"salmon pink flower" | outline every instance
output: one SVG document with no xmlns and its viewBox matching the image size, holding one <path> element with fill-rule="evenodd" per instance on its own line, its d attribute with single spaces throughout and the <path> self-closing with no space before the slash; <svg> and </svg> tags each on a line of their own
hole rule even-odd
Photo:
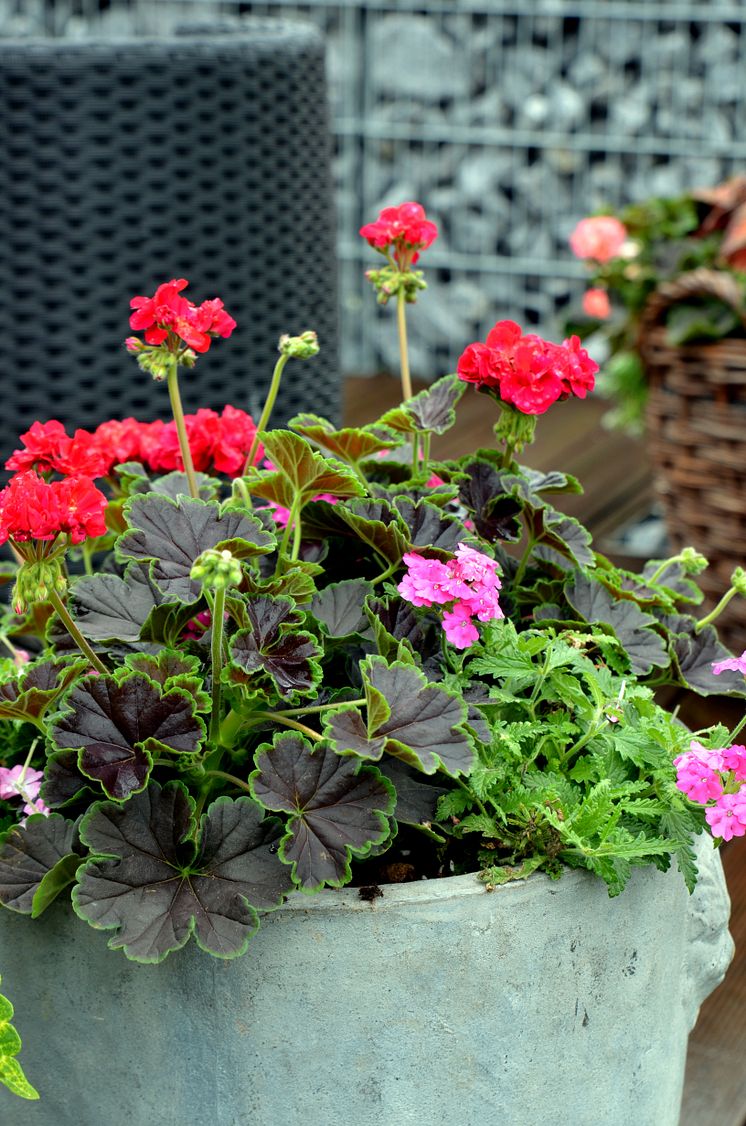
<svg viewBox="0 0 746 1126">
<path fill-rule="evenodd" d="M 618 255 L 627 238 L 627 230 L 623 223 L 613 216 L 595 216 L 582 219 L 575 228 L 569 239 L 570 246 L 576 257 L 601 263 L 606 263 Z"/>
<path fill-rule="evenodd" d="M 611 307 L 607 291 L 599 287 L 594 287 L 586 290 L 582 299 L 582 307 L 584 312 L 589 316 L 596 319 L 607 319 L 611 313 Z"/>
</svg>

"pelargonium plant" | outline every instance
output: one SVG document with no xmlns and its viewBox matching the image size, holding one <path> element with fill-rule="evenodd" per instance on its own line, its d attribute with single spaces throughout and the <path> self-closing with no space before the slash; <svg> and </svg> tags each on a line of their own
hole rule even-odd
<svg viewBox="0 0 746 1126">
<path fill-rule="evenodd" d="M 697 693 L 744 695 L 743 669 L 719 642 L 710 616 L 697 617 L 702 558 L 693 548 L 627 573 L 594 550 L 589 532 L 557 504 L 581 485 L 564 472 L 537 472 L 518 461 L 540 415 L 592 390 L 596 368 L 576 337 L 552 344 L 506 320 L 465 348 L 455 371 L 412 395 L 406 356 L 406 309 L 426 285 L 415 261 L 438 234 L 418 203 L 387 209 L 360 233 L 387 262 L 368 275 L 382 303 L 396 296 L 405 401 L 361 428 L 341 427 L 308 411 L 271 430 L 270 417 L 285 364 L 312 359 L 319 346 L 313 331 L 283 338 L 264 409 L 257 423 L 237 407 L 184 415 L 178 393 L 181 370 L 195 381 L 216 337 L 229 337 L 236 326 L 219 299 L 193 305 L 180 278 L 133 302 L 127 346 L 142 370 L 168 385 L 173 421 L 110 420 L 71 435 L 57 420 L 34 422 L 6 463 L 15 474 L 0 495 L 0 538 L 13 553 L 2 574 L 12 591 L 2 618 L 0 676 L 0 904 L 36 918 L 59 895 L 70 894 L 72 910 L 133 961 L 157 963 L 193 939 L 207 954 L 230 959 L 247 951 L 263 917 L 294 894 L 478 871 L 488 888 L 541 871 L 558 878 L 566 867 L 589 869 L 619 894 L 637 865 L 678 866 L 690 890 L 697 878 L 692 839 L 708 825 L 721 838 L 746 833 L 746 754 L 723 729 L 691 734 L 654 700 L 659 686 L 682 685 Z M 495 414 L 496 445 L 444 462 L 435 452 L 462 395 L 480 393 Z M 13 1043 L 1 1075 L 28 1097 Z"/>
<path fill-rule="evenodd" d="M 661 284 L 678 281 L 701 267 L 711 272 L 707 292 L 693 292 L 670 305 L 664 316 L 665 337 L 671 346 L 715 341 L 728 337 L 744 337 L 746 321 L 746 290 L 743 283 L 746 266 L 746 238 L 743 231 L 746 214 L 746 176 L 737 176 L 715 187 L 690 191 L 678 197 L 650 199 L 628 205 L 615 213 L 598 214 L 581 219 L 568 240 L 573 254 L 587 265 L 590 285 L 582 296 L 582 309 L 573 310 L 567 320 L 567 329 L 600 346 L 607 356 L 598 389 L 614 402 L 607 416 L 608 423 L 637 433 L 642 432 L 647 391 L 645 368 L 640 352 L 640 336 L 644 314 L 650 297 Z"/>
</svg>

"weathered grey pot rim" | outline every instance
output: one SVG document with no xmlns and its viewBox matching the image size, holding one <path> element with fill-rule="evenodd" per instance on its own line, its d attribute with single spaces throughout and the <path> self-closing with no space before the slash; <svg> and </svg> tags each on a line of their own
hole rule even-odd
<svg viewBox="0 0 746 1126">
<path fill-rule="evenodd" d="M 544 873 L 537 872 L 524 879 L 514 880 L 488 889 L 487 883 L 474 873 L 400 883 L 377 885 L 382 894 L 369 901 L 361 897 L 359 886 L 336 889 L 326 888 L 316 893 L 293 892 L 280 908 L 266 914 L 271 915 L 287 910 L 304 910 L 309 912 L 352 911 L 382 911 L 399 908 L 404 905 L 421 905 L 433 902 L 489 895 L 504 898 L 559 894 L 582 883 L 592 882 L 607 896 L 607 889 L 601 878 L 588 870 L 564 866 L 560 879 L 553 879 Z M 666 876 L 673 870 L 684 881 L 672 864 L 669 873 L 660 872 L 652 864 L 637 870 Z M 623 902 L 625 895 L 623 891 L 617 900 Z"/>
</svg>

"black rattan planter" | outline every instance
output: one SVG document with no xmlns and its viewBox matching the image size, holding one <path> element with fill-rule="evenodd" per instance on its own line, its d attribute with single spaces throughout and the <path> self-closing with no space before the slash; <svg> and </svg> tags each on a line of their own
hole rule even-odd
<svg viewBox="0 0 746 1126">
<path fill-rule="evenodd" d="M 189 279 L 192 300 L 221 295 L 239 327 L 226 347 L 214 349 L 182 387 L 186 410 L 229 403 L 257 412 L 268 386 L 280 333 L 316 328 L 323 352 L 308 364 L 291 365 L 273 423 L 302 408 L 337 418 L 340 394 L 337 349 L 337 296 L 323 41 L 311 25 L 257 19 L 240 33 L 154 40 L 134 39 L 107 42 L 3 41 L 0 45 L 0 322 L 3 354 L 0 450 L 10 452 L 33 419 L 58 418 L 70 426 L 91 427 L 106 417 L 168 417 L 166 389 L 150 386 L 123 348 L 131 295 L 152 292 L 159 282 L 179 275 Z"/>
</svg>

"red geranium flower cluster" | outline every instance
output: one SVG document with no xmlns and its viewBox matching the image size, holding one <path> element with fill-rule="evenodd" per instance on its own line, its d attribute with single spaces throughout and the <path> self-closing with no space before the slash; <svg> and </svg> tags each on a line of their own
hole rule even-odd
<svg viewBox="0 0 746 1126">
<path fill-rule="evenodd" d="M 189 283 L 185 278 L 172 280 L 159 286 L 153 297 L 135 296 L 129 304 L 135 311 L 130 318 L 130 327 L 136 331 L 145 330 L 145 339 L 148 344 L 157 346 L 165 342 L 171 334 L 182 341 L 190 348 L 199 353 L 207 352 L 214 337 L 229 337 L 236 326 L 235 320 L 226 312 L 220 299 L 207 300 L 197 307 L 180 294 Z"/>
<path fill-rule="evenodd" d="M 385 254 L 390 249 L 400 270 L 407 270 L 419 259 L 418 251 L 429 247 L 438 235 L 437 225 L 427 219 L 424 208 L 418 202 L 406 202 L 396 207 L 383 208 L 377 220 L 360 228 L 359 234 L 373 247 Z"/>
<path fill-rule="evenodd" d="M 42 474 L 57 473 L 67 476 L 107 477 L 116 465 L 134 460 L 155 471 L 183 469 L 175 422 L 142 422 L 130 417 L 122 420 L 107 420 L 91 432 L 79 428 L 71 439 L 60 421 L 36 422 L 20 437 L 24 448 L 15 451 L 6 464 L 7 469 L 23 473 L 33 469 Z M 202 409 L 194 415 L 185 415 L 185 421 L 196 470 L 205 472 L 212 470 L 232 476 L 240 474 L 257 429 L 251 416 L 227 404 L 221 415 L 212 410 Z M 257 461 L 261 455 L 260 446 L 257 451 Z"/>
<path fill-rule="evenodd" d="M 241 474 L 256 433 L 256 426 L 250 414 L 226 404 L 220 416 L 216 411 L 205 408 L 198 410 L 196 414 L 184 416 L 189 444 L 195 470 L 201 472 L 215 471 L 233 477 Z M 141 460 L 155 471 L 167 471 L 184 468 L 175 422 L 162 425 L 156 443 Z M 258 462 L 264 453 L 260 443 L 255 452 L 254 462 Z"/>
<path fill-rule="evenodd" d="M 0 545 L 10 539 L 19 544 L 31 540 L 52 541 L 65 532 L 75 544 L 104 535 L 107 531 L 103 515 L 108 501 L 89 478 L 78 476 L 68 477 L 60 481 L 47 482 L 33 471 L 17 474 L 0 493 Z"/>
<path fill-rule="evenodd" d="M 467 347 L 458 361 L 457 372 L 462 380 L 496 391 L 501 399 L 527 414 L 542 414 L 551 404 L 572 394 L 582 398 L 593 388 L 598 366 L 581 346 L 579 338 L 574 336 L 559 345 L 548 342 L 533 334 L 524 335 L 519 325 L 510 320 L 498 322 L 489 333 L 485 343 L 473 343 Z"/>
</svg>

